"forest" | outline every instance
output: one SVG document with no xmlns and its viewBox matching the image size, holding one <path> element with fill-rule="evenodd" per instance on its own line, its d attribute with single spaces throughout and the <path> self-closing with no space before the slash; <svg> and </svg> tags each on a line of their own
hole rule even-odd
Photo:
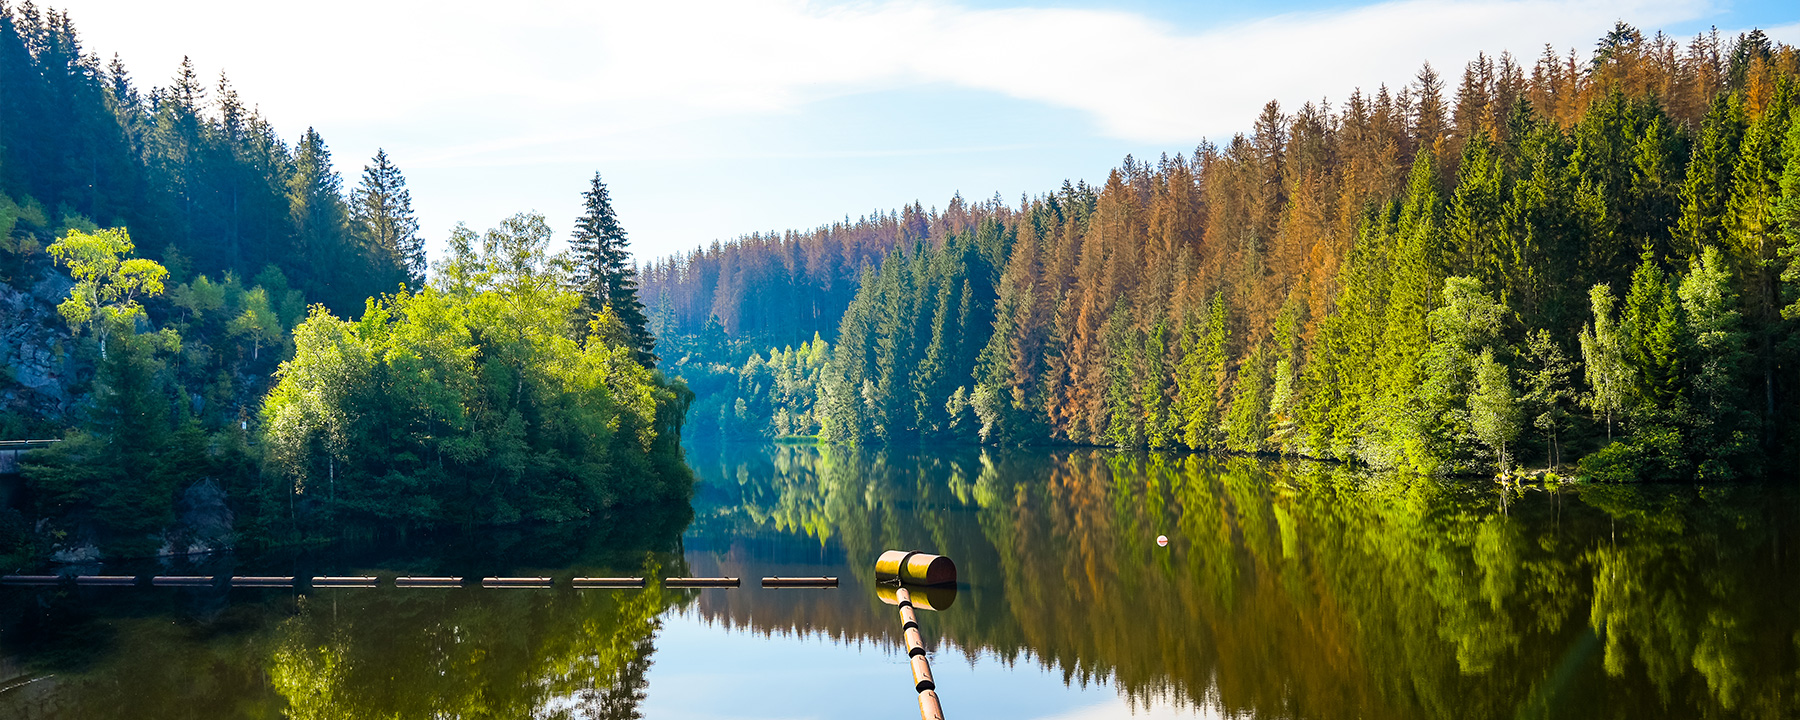
<svg viewBox="0 0 1800 720">
<path fill-rule="evenodd" d="M 325 139 L 312 128 L 290 143 L 221 78 L 209 86 L 185 59 L 168 85 L 141 91 L 116 56 L 110 63 L 83 48 L 68 15 L 27 4 L 0 7 L 0 303 L 8 322 L 0 334 L 0 439 L 61 439 L 23 457 L 22 482 L 0 481 L 0 565 L 15 567 L 50 556 L 70 562 L 309 541 L 342 532 L 576 520 L 686 498 L 691 482 L 677 450 L 688 391 L 660 375 L 625 244 L 605 183 L 595 174 L 567 252 L 550 253 L 553 235 L 540 215 L 521 214 L 482 234 L 459 225 L 431 275 L 403 174 L 384 150 L 368 161 L 353 188 L 335 171 Z"/>
<path fill-rule="evenodd" d="M 1586 53 L 1478 56 L 1453 84 L 1427 64 L 1410 82 L 1287 111 L 1271 101 L 1244 134 L 1148 162 L 1129 157 L 1100 184 L 1075 183 L 1019 202 L 952 200 L 943 211 L 910 207 L 804 232 L 748 236 L 643 267 L 643 294 L 669 370 L 696 391 L 690 437 L 813 436 L 826 441 L 1063 444 L 1291 455 L 1429 473 L 1503 473 L 1531 465 L 1600 480 L 1716 480 L 1775 472 L 1788 465 L 1800 292 L 1800 113 L 1796 113 L 1800 55 L 1755 30 L 1731 39 L 1707 32 L 1686 42 L 1619 24 Z"/>
</svg>

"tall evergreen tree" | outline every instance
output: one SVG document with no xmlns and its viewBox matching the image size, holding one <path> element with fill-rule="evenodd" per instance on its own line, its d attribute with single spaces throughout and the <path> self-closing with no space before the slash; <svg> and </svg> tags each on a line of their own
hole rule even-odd
<svg viewBox="0 0 1800 720">
<path fill-rule="evenodd" d="M 425 280 L 426 262 L 424 240 L 418 234 L 418 223 L 412 211 L 410 194 L 400 170 L 391 163 L 384 149 L 379 149 L 371 165 L 365 166 L 360 185 L 351 195 L 350 212 L 356 228 L 365 243 L 375 252 L 377 268 L 386 271 L 383 285 L 389 289 L 395 284 L 403 284 L 413 291 L 422 288 Z"/>
<path fill-rule="evenodd" d="M 361 304 L 362 296 L 353 297 L 362 253 L 351 253 L 349 214 L 341 192 L 342 180 L 332 165 L 329 150 L 320 134 L 310 127 L 298 145 L 295 160 L 295 171 L 288 183 L 290 212 L 297 234 L 299 257 L 290 258 L 287 269 L 305 286 L 324 297 L 328 303 L 344 311 Z"/>
<path fill-rule="evenodd" d="M 574 283 L 585 300 L 585 311 L 597 312 L 604 307 L 612 308 L 613 313 L 625 326 L 633 342 L 641 363 L 652 367 L 657 359 L 653 353 L 656 339 L 649 333 L 642 303 L 638 297 L 636 271 L 628 253 L 626 233 L 620 225 L 600 173 L 596 172 L 587 191 L 583 192 L 584 212 L 576 221 L 571 244 L 575 262 Z"/>
</svg>

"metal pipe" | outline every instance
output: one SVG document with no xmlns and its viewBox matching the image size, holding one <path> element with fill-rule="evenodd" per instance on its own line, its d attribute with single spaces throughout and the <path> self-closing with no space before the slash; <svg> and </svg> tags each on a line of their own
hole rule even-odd
<svg viewBox="0 0 1800 720">
<path fill-rule="evenodd" d="M 136 576 L 110 576 L 82 575 L 76 577 L 75 583 L 81 585 L 131 586 L 136 584 L 137 580 Z"/>
<path fill-rule="evenodd" d="M 833 588 L 838 587 L 838 578 L 834 577 L 764 577 L 761 581 L 762 587 L 779 588 Z"/>
<path fill-rule="evenodd" d="M 573 579 L 572 583 L 574 587 L 583 588 L 644 588 L 646 583 L 645 578 L 639 577 L 578 577 Z"/>
<path fill-rule="evenodd" d="M 376 587 L 379 583 L 379 578 L 372 576 L 317 576 L 311 578 L 310 583 L 311 587 Z"/>
<path fill-rule="evenodd" d="M 482 586 L 487 587 L 509 587 L 542 588 L 552 586 L 552 578 L 548 577 L 487 577 L 482 579 Z"/>
<path fill-rule="evenodd" d="M 739 587 L 740 583 L 739 577 L 673 577 L 664 579 L 664 586 L 671 588 Z"/>
<path fill-rule="evenodd" d="M 156 576 L 150 579 L 153 586 L 205 586 L 212 585 L 216 579 L 212 576 Z"/>
<path fill-rule="evenodd" d="M 230 579 L 230 585 L 236 587 L 291 587 L 294 583 L 295 578 L 291 576 L 235 576 Z"/>
<path fill-rule="evenodd" d="M 0 578 L 0 584 L 13 585 L 51 585 L 58 584 L 63 581 L 63 577 L 58 575 L 7 575 Z"/>
<path fill-rule="evenodd" d="M 399 577 L 395 579 L 395 587 L 460 587 L 463 582 L 463 577 Z"/>
</svg>

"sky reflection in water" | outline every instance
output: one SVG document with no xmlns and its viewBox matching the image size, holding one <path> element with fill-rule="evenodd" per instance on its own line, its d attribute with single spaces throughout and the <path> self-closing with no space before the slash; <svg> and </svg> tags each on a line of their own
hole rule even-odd
<svg viewBox="0 0 1800 720">
<path fill-rule="evenodd" d="M 238 561 L 170 571 L 415 574 L 674 574 L 742 576 L 739 590 L 347 590 L 216 592 L 162 588 L 0 589 L 0 689 L 0 718 L 106 718 L 129 706 L 137 717 L 526 717 L 772 718 L 917 717 L 895 609 L 876 598 L 869 565 L 887 547 L 938 551 L 957 559 L 963 582 L 945 610 L 919 613 L 947 716 L 960 718 L 1367 717 L 1794 717 L 1800 664 L 1800 583 L 1784 541 L 1796 519 L 1794 493 L 1773 487 L 1594 487 L 1502 493 L 1491 484 L 1374 475 L 1328 466 L 1091 451 L 947 450 L 931 453 L 789 446 L 689 448 L 701 484 L 692 514 L 570 533 L 492 533 L 448 547 L 426 542 Z M 839 575 L 837 590 L 759 589 L 762 575 Z"/>
</svg>

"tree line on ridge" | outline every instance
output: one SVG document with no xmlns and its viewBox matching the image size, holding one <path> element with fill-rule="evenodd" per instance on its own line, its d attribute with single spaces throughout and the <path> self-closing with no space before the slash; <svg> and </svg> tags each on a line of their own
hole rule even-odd
<svg viewBox="0 0 1800 720">
<path fill-rule="evenodd" d="M 1706 33 L 1685 44 L 1620 24 L 1585 58 L 1546 51 L 1529 66 L 1506 54 L 1471 61 L 1454 90 L 1427 65 L 1406 88 L 1354 92 L 1338 107 L 1310 102 L 1291 114 L 1269 102 L 1248 133 L 1149 163 L 1129 158 L 1099 186 L 1075 183 L 1015 205 L 955 201 L 945 213 L 914 211 L 777 237 L 755 236 L 646 267 L 643 287 L 670 366 L 698 392 L 692 435 L 811 435 L 848 442 L 941 441 L 1060 443 L 1301 455 L 1428 472 L 1503 472 L 1518 464 L 1571 466 L 1596 479 L 1727 478 L 1779 467 L 1792 423 L 1782 411 L 1793 394 L 1800 207 L 1797 53 L 1756 31 L 1728 40 Z M 848 294 L 841 318 L 783 319 L 775 307 L 828 308 Z M 717 312 L 722 297 L 741 298 L 734 325 Z"/>
</svg>

